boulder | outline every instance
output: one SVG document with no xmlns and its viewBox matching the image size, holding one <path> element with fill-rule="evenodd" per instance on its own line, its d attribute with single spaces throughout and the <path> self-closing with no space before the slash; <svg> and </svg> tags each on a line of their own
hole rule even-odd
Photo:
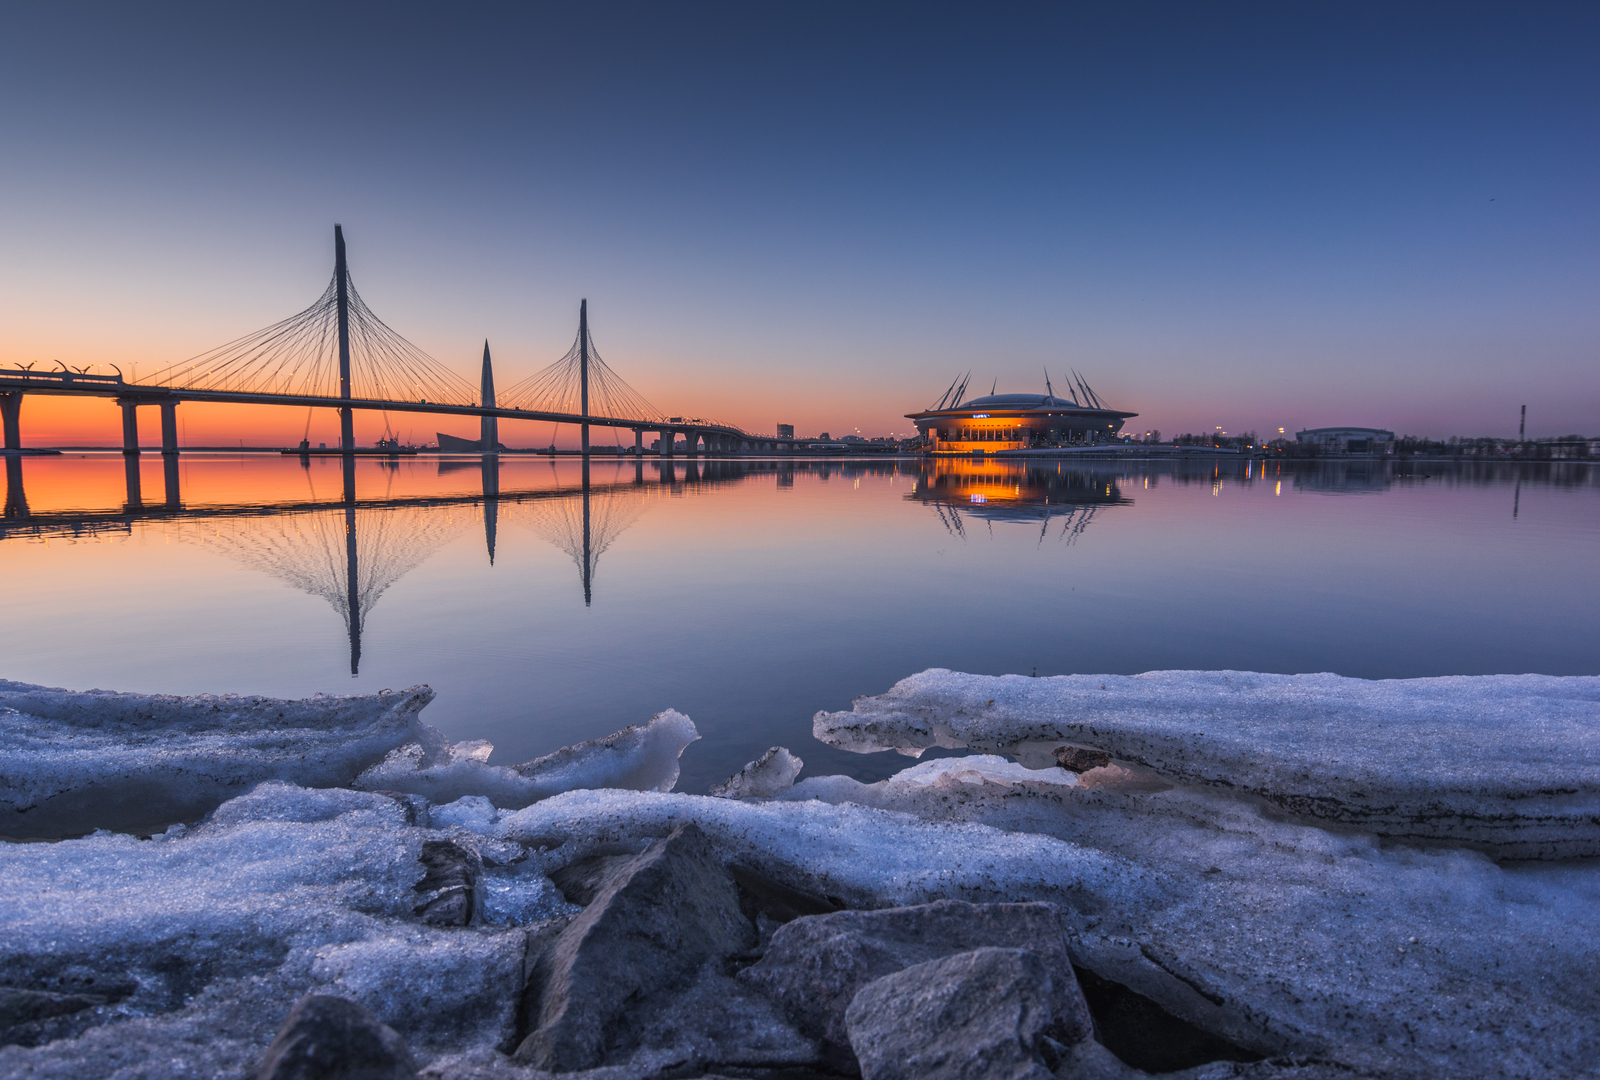
<svg viewBox="0 0 1600 1080">
<path fill-rule="evenodd" d="M 267 1052 L 257 1072 L 257 1080 L 414 1080 L 418 1069 L 402 1037 L 358 1004 L 332 996 L 309 996 L 294 1006 Z"/>
<path fill-rule="evenodd" d="M 1049 1080 L 1063 1050 L 1091 1036 L 1091 1026 L 1075 1006 L 1080 1000 L 1071 969 L 1052 971 L 1032 950 L 987 947 L 919 964 L 875 980 L 858 991 L 845 1012 L 846 1027 L 864 1080 Z"/>
<path fill-rule="evenodd" d="M 569 903 L 581 906 L 589 906 L 608 881 L 616 875 L 620 868 L 631 862 L 634 856 L 630 854 L 624 855 L 593 854 L 575 860 L 563 868 L 553 871 L 548 877 Z"/>
<path fill-rule="evenodd" d="M 1067 745 L 1056 748 L 1053 752 L 1053 756 L 1060 767 L 1076 773 L 1080 773 L 1109 765 L 1112 759 L 1110 754 L 1104 751 L 1083 747 Z"/>
<path fill-rule="evenodd" d="M 1074 979 L 1062 924 L 1054 907 L 1044 903 L 977 904 L 942 899 L 930 904 L 874 911 L 845 911 L 796 919 L 777 929 L 761 961 L 739 973 L 737 978 L 771 996 L 803 1035 L 818 1040 L 830 1065 L 846 1072 L 857 1068 L 845 1013 L 857 993 L 870 982 L 909 967 L 987 946 L 1032 950 L 1058 987 L 1060 1022 L 1070 1029 L 1090 1030 L 1091 1016 Z"/>
<path fill-rule="evenodd" d="M 719 1069 L 805 1068 L 821 1060 L 816 1043 L 799 1034 L 770 999 L 723 973 L 720 961 L 707 961 L 691 985 L 675 985 L 628 1011 L 624 1030 L 613 1043 L 632 1048 L 631 1068 L 640 1072 L 665 1065 L 680 1076 Z"/>
<path fill-rule="evenodd" d="M 755 942 L 755 929 L 741 912 L 738 888 L 729 874 L 718 862 L 708 840 L 698 827 L 688 823 L 620 866 L 585 910 L 555 940 L 534 966 L 525 1018 L 533 1029 L 516 1051 L 517 1062 L 557 1073 L 600 1066 L 613 1034 L 633 1003 L 690 976 L 708 959 L 726 957 L 748 950 Z"/>
<path fill-rule="evenodd" d="M 414 887 L 422 901 L 415 909 L 415 914 L 426 924 L 436 926 L 465 926 L 471 923 L 481 903 L 478 887 L 483 875 L 483 863 L 477 853 L 458 843 L 448 840 L 428 840 L 423 843 L 420 859 L 426 871 L 425 877 Z"/>
</svg>

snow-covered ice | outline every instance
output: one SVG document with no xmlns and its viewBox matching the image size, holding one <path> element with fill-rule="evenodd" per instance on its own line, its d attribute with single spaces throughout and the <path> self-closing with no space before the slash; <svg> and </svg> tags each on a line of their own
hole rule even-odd
<svg viewBox="0 0 1600 1080">
<path fill-rule="evenodd" d="M 1591 1075 L 1600 1054 L 1600 866 L 1585 854 L 1600 816 L 1580 810 L 1595 794 L 1597 680 L 1526 677 L 1374 683 L 1329 677 L 1190 673 L 1033 679 L 926 672 L 845 713 L 817 715 L 819 737 L 857 750 L 968 746 L 988 753 L 919 762 L 876 784 L 830 775 L 794 782 L 800 760 L 776 749 L 741 772 L 722 799 L 670 792 L 694 726 L 680 713 L 516 767 L 491 766 L 489 743 L 449 741 L 411 716 L 394 750 L 358 781 L 373 791 L 267 782 L 149 840 L 106 833 L 50 844 L 0 845 L 0 986 L 71 987 L 89 978 L 130 988 L 124 998 L 65 1018 L 47 1046 L 0 1048 L 0 1073 L 58 1077 L 248 1074 L 293 1002 L 308 992 L 351 997 L 399 1032 L 438 1076 L 537 1076 L 508 1063 L 533 939 L 577 910 L 550 879 L 646 846 L 693 821 L 727 864 L 832 904 L 867 909 L 940 900 L 1046 900 L 1060 907 L 1074 962 L 1249 1050 L 1306 1055 L 1381 1077 Z M 472 925 L 442 929 L 419 921 L 424 844 L 457 844 L 482 865 Z M 1106 750 L 1116 760 L 1078 775 L 1053 764 L 1063 743 Z"/>
<path fill-rule="evenodd" d="M 892 749 L 915 756 L 931 746 L 958 747 L 1015 755 L 1023 765 L 1044 766 L 1063 742 L 1093 747 L 1179 782 L 1210 785 L 1256 796 L 1297 817 L 1335 827 L 1351 827 L 1395 839 L 1469 846 L 1503 858 L 1600 857 L 1600 677 L 1484 676 L 1371 681 L 1328 675 L 1278 675 L 1241 672 L 1158 671 L 1136 676 L 989 677 L 933 669 L 902 680 L 883 695 L 858 699 L 851 712 L 817 713 L 813 733 L 825 743 L 860 752 Z"/>
<path fill-rule="evenodd" d="M 688 716 L 670 709 L 654 716 L 647 724 L 630 726 L 609 736 L 580 743 L 518 765 L 498 766 L 487 763 L 494 746 L 482 740 L 452 744 L 434 729 L 427 728 L 419 740 L 400 747 L 355 779 L 356 788 L 395 791 L 421 795 L 434 802 L 448 803 L 466 796 L 484 796 L 496 807 L 513 810 L 562 792 L 579 788 L 619 788 L 635 790 L 671 791 L 680 775 L 679 759 L 685 747 L 700 737 Z"/>
<path fill-rule="evenodd" d="M 426 685 L 369 695 L 320 695 L 299 701 L 229 695 L 173 696 L 71 691 L 0 680 L 0 837 L 49 838 L 82 834 L 101 827 L 133 832 L 161 831 L 174 823 L 195 820 L 220 803 L 270 778 L 311 786 L 345 786 L 392 749 L 418 736 L 418 714 L 435 696 Z"/>
<path fill-rule="evenodd" d="M 291 1004 L 306 992 L 331 993 L 358 1001 L 427 1051 L 497 1045 L 511 1035 L 526 943 L 522 929 L 434 929 L 413 920 L 422 844 L 439 833 L 407 823 L 404 806 L 384 795 L 267 783 L 219 808 L 210 821 L 157 842 L 107 832 L 52 844 L 0 845 L 0 928 L 0 985 L 42 986 L 69 976 L 131 982 L 138 988 L 121 1002 L 83 1018 L 96 1023 L 81 1036 L 34 1049 L 0 1048 L 0 1075 L 105 1076 L 124 1066 L 131 1075 L 164 1075 L 163 1062 L 181 1061 L 190 1075 L 236 1075 L 250 1071 Z"/>
</svg>

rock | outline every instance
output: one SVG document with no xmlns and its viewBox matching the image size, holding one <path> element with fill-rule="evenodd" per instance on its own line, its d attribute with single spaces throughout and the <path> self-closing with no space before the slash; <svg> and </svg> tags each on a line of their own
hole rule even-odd
<svg viewBox="0 0 1600 1080">
<path fill-rule="evenodd" d="M 735 955 L 753 946 L 756 931 L 740 911 L 738 886 L 716 859 L 710 843 L 698 827 L 689 823 L 619 867 L 583 912 L 562 932 L 536 964 L 529 992 L 528 1026 L 535 1028 L 516 1051 L 516 1061 L 557 1073 L 599 1066 L 615 1029 L 633 1003 L 691 975 L 705 960 Z"/>
<path fill-rule="evenodd" d="M 0 1045 L 31 1046 L 50 1039 L 47 1022 L 60 1017 L 65 1017 L 107 1004 L 107 997 L 97 994 L 69 993 L 0 987 Z"/>
<path fill-rule="evenodd" d="M 759 758 L 747 764 L 741 771 L 710 790 L 712 796 L 732 799 L 749 798 L 772 798 L 791 788 L 803 766 L 803 760 L 793 755 L 784 747 L 772 747 Z"/>
<path fill-rule="evenodd" d="M 874 911 L 848 911 L 796 919 L 778 929 L 760 962 L 739 973 L 737 978 L 771 996 L 803 1035 L 818 1040 L 830 1065 L 849 1072 L 856 1068 L 845 1012 L 858 991 L 874 980 L 912 966 L 986 946 L 1030 949 L 1062 987 L 1061 1024 L 1090 1030 L 1090 1015 L 1073 977 L 1063 928 L 1055 908 L 1045 903 L 978 904 L 943 899 L 931 904 Z"/>
<path fill-rule="evenodd" d="M 919 964 L 870 982 L 853 997 L 845 1016 L 851 1047 L 859 1060 L 863 1080 L 1050 1080 L 1061 1049 L 1089 1038 L 1092 1027 L 1077 1005 L 1081 1002 L 1070 967 L 1053 971 L 1031 950 L 990 947 Z"/>
<path fill-rule="evenodd" d="M 608 881 L 624 866 L 630 863 L 635 855 L 622 855 L 594 854 L 577 859 L 568 865 L 551 873 L 549 878 L 568 902 L 582 906 L 588 906 Z"/>
<path fill-rule="evenodd" d="M 782 924 L 804 916 L 832 913 L 845 907 L 842 903 L 814 892 L 797 888 L 776 879 L 760 870 L 750 866 L 735 863 L 728 866 L 729 871 L 739 886 L 744 913 L 754 924 L 762 915 L 776 924 Z"/>
<path fill-rule="evenodd" d="M 345 999 L 327 996 L 309 996 L 295 1005 L 271 1045 L 257 1072 L 257 1080 L 410 1080 L 417 1076 L 417 1067 L 401 1035 L 377 1021 L 367 1009 Z"/>
<path fill-rule="evenodd" d="M 1078 984 L 1095 1018 L 1097 1040 L 1126 1064 L 1151 1073 L 1170 1073 L 1215 1062 L 1253 1062 L 1262 1057 L 1173 1015 L 1149 998 L 1086 969 L 1075 969 Z"/>
<path fill-rule="evenodd" d="M 702 968 L 690 986 L 674 985 L 635 1008 L 629 1008 L 621 1043 L 637 1047 L 630 1064 L 636 1069 L 654 1064 L 669 1065 L 678 1076 L 719 1068 L 797 1068 L 815 1064 L 821 1059 L 816 1043 L 797 1032 L 769 998 L 723 974 L 721 961 L 710 960 Z"/>
<path fill-rule="evenodd" d="M 475 914 L 481 904 L 478 887 L 483 875 L 482 860 L 476 853 L 451 840 L 428 840 L 423 843 L 420 859 L 427 873 L 414 889 L 425 899 L 414 910 L 423 923 L 434 926 L 466 926 L 473 922 Z"/>
<path fill-rule="evenodd" d="M 56 992 L 0 987 L 0 1030 L 72 1013 L 106 1004 L 106 997 L 99 995 Z"/>
<path fill-rule="evenodd" d="M 1112 759 L 1110 754 L 1100 750 L 1069 745 L 1059 747 L 1052 753 L 1059 766 L 1072 772 L 1079 773 L 1109 765 Z"/>
</svg>

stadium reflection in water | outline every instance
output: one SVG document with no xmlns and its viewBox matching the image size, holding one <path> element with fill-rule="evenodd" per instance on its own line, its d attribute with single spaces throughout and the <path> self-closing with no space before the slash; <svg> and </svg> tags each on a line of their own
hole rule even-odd
<svg viewBox="0 0 1600 1080">
<path fill-rule="evenodd" d="M 1054 532 L 1052 525 L 1059 525 L 1057 538 L 1072 544 L 1103 508 L 1132 503 L 1120 492 L 1120 475 L 1068 467 L 1063 464 L 1021 464 L 982 459 L 938 458 L 925 464 L 911 493 L 905 498 L 931 506 L 950 533 L 965 536 L 964 517 L 990 521 L 1038 523 L 1041 541 Z"/>
</svg>

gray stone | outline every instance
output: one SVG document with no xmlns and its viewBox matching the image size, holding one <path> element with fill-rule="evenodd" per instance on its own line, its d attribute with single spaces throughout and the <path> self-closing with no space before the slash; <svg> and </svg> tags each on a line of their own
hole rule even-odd
<svg viewBox="0 0 1600 1080">
<path fill-rule="evenodd" d="M 1049 1080 L 1062 1048 L 1081 1042 L 1091 1034 L 1091 1027 L 1072 1005 L 1078 989 L 1070 968 L 1052 972 L 1036 954 L 1026 949 L 983 948 L 910 967 L 870 982 L 855 995 L 845 1014 L 850 1043 L 860 1063 L 863 1080 Z M 1057 1018 L 1058 999 L 1067 1013 Z"/>
<path fill-rule="evenodd" d="M 97 994 L 71 993 L 0 987 L 0 1045 L 34 1046 L 52 1039 L 57 1033 L 50 1029 L 62 1027 L 49 1022 L 107 1004 L 107 997 Z"/>
<path fill-rule="evenodd" d="M 630 863 L 634 856 L 630 854 L 620 855 L 594 854 L 577 859 L 565 867 L 554 871 L 549 875 L 552 882 L 568 902 L 582 906 L 588 906 L 608 881 L 623 867 Z"/>
<path fill-rule="evenodd" d="M 269 1048 L 257 1072 L 257 1080 L 412 1080 L 418 1069 L 402 1037 L 358 1004 L 334 996 L 309 996 L 295 1005 Z"/>
<path fill-rule="evenodd" d="M 465 926 L 470 924 L 481 906 L 479 888 L 483 873 L 482 860 L 475 851 L 451 840 L 428 840 L 423 843 L 420 859 L 426 871 L 424 877 L 414 888 L 423 898 L 414 911 L 423 923 L 435 926 Z"/>
<path fill-rule="evenodd" d="M 1060 767 L 1076 773 L 1082 773 L 1092 769 L 1103 767 L 1110 764 L 1112 759 L 1110 754 L 1104 751 L 1083 747 L 1067 745 L 1056 748 L 1053 752 L 1053 756 Z"/>
<path fill-rule="evenodd" d="M 690 976 L 707 960 L 739 954 L 754 945 L 756 931 L 740 911 L 738 888 L 717 860 L 708 840 L 696 825 L 684 825 L 617 869 L 584 912 L 562 932 L 535 965 L 529 996 L 527 1020 L 534 1029 L 517 1050 L 516 1061 L 555 1073 L 600 1066 L 615 1031 L 631 1004 Z"/>
<path fill-rule="evenodd" d="M 845 1019 L 846 1010 L 859 990 L 874 980 L 915 965 L 987 946 L 1032 949 L 1051 976 L 1060 971 L 1064 997 L 1059 1009 L 1063 1018 L 1073 1016 L 1085 1031 L 1092 1023 L 1073 976 L 1062 923 L 1054 907 L 1045 903 L 977 904 L 943 899 L 931 904 L 874 911 L 848 911 L 797 919 L 777 929 L 762 960 L 737 975 L 740 980 L 773 998 L 801 1033 L 820 1042 L 826 1060 L 835 1068 L 852 1072 L 857 1065 Z"/>
<path fill-rule="evenodd" d="M 670 1064 L 680 1076 L 715 1068 L 761 1069 L 802 1067 L 818 1063 L 820 1056 L 815 1042 L 800 1035 L 768 998 L 723 973 L 719 960 L 708 961 L 691 984 L 670 987 L 636 1009 L 629 1010 L 625 1032 L 614 1042 L 635 1048 L 632 1061 L 636 1067 L 651 1062 Z"/>
</svg>

